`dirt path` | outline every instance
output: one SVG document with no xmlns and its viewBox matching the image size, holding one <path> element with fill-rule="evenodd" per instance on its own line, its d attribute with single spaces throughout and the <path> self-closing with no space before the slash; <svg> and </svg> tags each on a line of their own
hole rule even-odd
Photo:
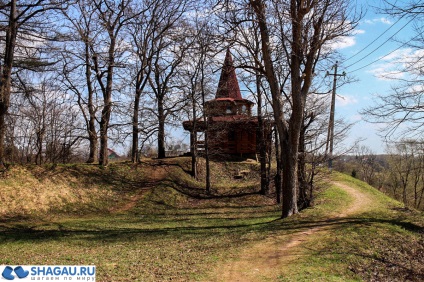
<svg viewBox="0 0 424 282">
<path fill-rule="evenodd" d="M 354 199 L 353 204 L 346 208 L 342 213 L 338 215 L 338 218 L 341 218 L 349 216 L 354 214 L 358 212 L 366 210 L 372 204 L 372 200 L 369 197 L 369 196 L 363 193 L 358 190 L 351 187 L 343 183 L 339 182 L 333 182 L 334 185 L 341 188 L 350 194 Z"/>
<path fill-rule="evenodd" d="M 108 210 L 113 213 L 117 213 L 126 212 L 134 208 L 144 195 L 148 191 L 155 185 L 164 179 L 165 179 L 168 172 L 166 166 L 157 166 L 150 169 L 151 174 L 146 177 L 146 181 L 143 184 L 143 186 L 138 187 L 135 194 L 131 195 L 126 198 L 126 203 L 122 205 L 116 206 Z"/>
<path fill-rule="evenodd" d="M 228 262 L 219 268 L 215 281 L 234 281 L 245 282 L 268 281 L 274 281 L 279 274 L 279 269 L 288 262 L 294 259 L 301 254 L 302 250 L 299 245 L 308 240 L 310 235 L 320 232 L 328 232 L 329 228 L 324 226 L 317 226 L 288 235 L 274 236 L 270 237 L 263 241 L 243 250 L 237 258 Z M 328 219 L 329 221 L 340 218 L 344 218 L 365 210 L 370 206 L 371 200 L 367 195 L 349 186 L 339 182 L 332 183 L 341 188 L 351 195 L 354 199 L 353 203 L 349 206 L 340 214 L 335 217 Z"/>
</svg>

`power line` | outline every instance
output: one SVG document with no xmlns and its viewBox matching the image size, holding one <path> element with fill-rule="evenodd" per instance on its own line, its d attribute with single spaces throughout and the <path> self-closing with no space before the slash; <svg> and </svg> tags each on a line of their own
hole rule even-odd
<svg viewBox="0 0 424 282">
<path fill-rule="evenodd" d="M 336 61 L 335 65 L 331 68 L 334 69 L 334 73 L 329 73 L 328 70 L 326 76 L 333 76 L 333 86 L 331 103 L 330 110 L 330 115 L 329 120 L 328 131 L 326 147 L 326 154 L 329 153 L 328 163 L 328 167 L 331 171 L 332 170 L 333 154 L 333 150 L 334 144 L 333 146 L 334 138 L 334 125 L 335 105 L 335 101 L 337 85 L 337 77 L 346 76 L 345 72 L 344 71 L 341 75 L 337 73 L 338 69 L 338 62 Z"/>
<path fill-rule="evenodd" d="M 359 51 L 347 59 L 346 58 L 345 62 L 350 60 L 355 57 L 361 53 L 370 46 L 374 43 L 379 39 L 391 29 L 405 16 L 403 14 L 403 16 L 399 18 L 396 22 L 389 27 L 382 33 L 370 43 L 364 47 Z"/>
<path fill-rule="evenodd" d="M 374 49 L 366 55 L 360 59 L 358 60 L 346 67 L 346 69 L 353 66 L 362 61 L 371 55 L 383 46 L 400 32 L 414 20 L 418 15 L 418 14 L 412 18 L 395 33 L 381 44 Z"/>
<path fill-rule="evenodd" d="M 352 73 L 358 71 L 367 67 L 387 57 L 411 42 L 412 41 L 418 38 L 421 35 L 418 35 L 408 41 L 404 43 L 400 46 L 397 48 L 393 50 L 387 54 L 371 62 L 366 65 L 356 69 L 352 71 L 349 71 L 349 73 Z"/>
</svg>

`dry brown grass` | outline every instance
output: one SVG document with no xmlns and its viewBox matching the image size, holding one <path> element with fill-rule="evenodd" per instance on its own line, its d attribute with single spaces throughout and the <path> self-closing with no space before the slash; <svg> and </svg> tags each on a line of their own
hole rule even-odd
<svg viewBox="0 0 424 282">
<path fill-rule="evenodd" d="M 15 166 L 10 170 L 5 178 L 0 179 L 0 201 L 2 204 L 0 207 L 0 216 L 26 215 L 37 213 L 45 213 L 54 210 L 59 210 L 63 209 L 71 211 L 74 204 L 80 206 L 89 205 L 94 202 L 98 202 L 102 198 L 106 198 L 113 197 L 114 191 L 98 185 L 87 185 L 84 181 L 82 182 L 70 171 L 64 168 L 57 168 L 53 169 L 44 167 L 31 167 Z"/>
<path fill-rule="evenodd" d="M 112 212 L 125 211 L 134 207 L 146 190 L 156 187 L 171 187 L 184 194 L 184 203 L 179 203 L 181 208 L 216 206 L 240 206 L 240 196 L 250 205 L 261 205 L 266 201 L 268 205 L 273 205 L 274 199 L 259 197 L 258 167 L 256 163 L 231 163 L 225 162 L 211 163 L 212 177 L 212 195 L 205 195 L 204 180 L 204 160 L 199 159 L 199 181 L 195 181 L 190 175 L 190 157 L 159 160 L 145 159 L 142 163 L 137 165 L 124 162 L 112 164 L 106 168 L 102 168 L 96 165 L 78 164 L 74 165 L 12 166 L 5 177 L 0 178 L 0 217 L 37 214 L 74 213 L 83 214 L 89 212 Z M 241 169 L 247 169 L 251 172 L 244 179 L 235 179 L 234 175 Z M 208 198 L 207 202 L 200 200 Z"/>
<path fill-rule="evenodd" d="M 219 163 L 213 165 L 213 193 L 205 195 L 202 181 L 197 182 L 188 175 L 189 161 L 186 157 L 160 161 L 150 160 L 138 165 L 126 163 L 112 164 L 106 168 L 90 165 L 27 167 L 13 167 L 6 178 L 0 180 L 0 264 L 93 264 L 97 266 L 99 281 L 213 281 L 215 268 L 221 273 L 224 269 L 217 266 L 230 261 L 239 261 L 245 253 L 257 250 L 266 260 L 274 254 L 266 254 L 264 248 L 251 248 L 259 243 L 266 243 L 274 251 L 273 239 L 285 236 L 291 240 L 278 243 L 279 250 L 292 248 L 290 254 L 300 254 L 294 261 L 281 263 L 276 256 L 273 281 L 424 281 L 422 232 L 424 224 L 422 213 L 402 209 L 401 205 L 359 181 L 333 173 L 331 177 L 367 195 L 371 203 L 360 197 L 351 197 L 343 190 L 331 184 L 319 194 L 315 206 L 287 219 L 279 220 L 280 208 L 273 203 L 273 199 L 256 194 L 258 178 L 253 175 L 245 179 L 235 180 L 232 176 L 237 170 L 246 168 L 255 173 L 255 164 Z M 348 207 L 357 199 L 361 203 L 354 208 Z M 40 217 L 18 216 L 39 213 Z M 313 230 L 331 230 L 331 232 L 313 232 Z M 257 264 L 257 256 L 252 255 L 253 262 Z"/>
</svg>

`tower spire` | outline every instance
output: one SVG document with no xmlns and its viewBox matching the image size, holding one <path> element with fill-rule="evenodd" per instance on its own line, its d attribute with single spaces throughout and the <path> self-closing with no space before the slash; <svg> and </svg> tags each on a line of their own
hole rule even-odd
<svg viewBox="0 0 424 282">
<path fill-rule="evenodd" d="M 226 55 L 222 69 L 218 86 L 215 99 L 222 98 L 231 98 L 237 100 L 242 100 L 242 98 L 234 66 L 232 56 L 228 47 Z"/>
</svg>

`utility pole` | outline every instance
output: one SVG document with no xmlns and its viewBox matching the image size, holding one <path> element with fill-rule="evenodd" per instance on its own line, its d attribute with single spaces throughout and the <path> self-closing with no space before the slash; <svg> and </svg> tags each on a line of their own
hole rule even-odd
<svg viewBox="0 0 424 282">
<path fill-rule="evenodd" d="M 328 131 L 326 147 L 326 154 L 328 157 L 328 167 L 331 172 L 332 170 L 333 155 L 334 135 L 334 125 L 335 105 L 335 101 L 337 85 L 337 77 L 339 76 L 343 76 L 343 78 L 346 74 L 344 71 L 341 75 L 337 73 L 338 66 L 338 62 L 336 61 L 335 65 L 331 68 L 334 69 L 334 73 L 329 73 L 328 70 L 326 76 L 332 75 L 333 77 L 333 84 L 332 95 L 330 112 L 330 116 L 328 128 Z"/>
</svg>

